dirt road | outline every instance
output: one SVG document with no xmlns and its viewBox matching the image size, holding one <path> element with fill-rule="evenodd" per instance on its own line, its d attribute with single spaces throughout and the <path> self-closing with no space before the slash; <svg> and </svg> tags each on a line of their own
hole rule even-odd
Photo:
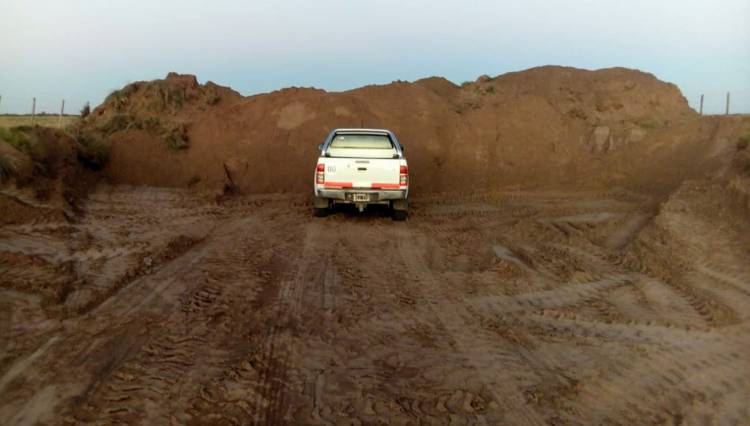
<svg viewBox="0 0 750 426">
<path fill-rule="evenodd" d="M 418 424 L 660 424 L 699 423 L 748 424 L 750 391 L 750 265 L 746 260 L 747 248 L 722 229 L 713 229 L 683 213 L 677 221 L 654 220 L 654 201 L 632 193 L 501 193 L 444 200 L 439 196 L 416 199 L 408 222 L 396 223 L 376 209 L 361 215 L 346 210 L 322 219 L 312 219 L 305 197 L 262 196 L 234 198 L 219 204 L 181 190 L 110 187 L 91 195 L 81 222 L 7 226 L 0 230 L 0 417 L 4 425 L 73 423 L 182 424 Z M 639 257 L 650 248 L 633 249 L 638 232 L 656 226 L 693 238 L 676 251 L 664 250 L 665 261 Z"/>
</svg>

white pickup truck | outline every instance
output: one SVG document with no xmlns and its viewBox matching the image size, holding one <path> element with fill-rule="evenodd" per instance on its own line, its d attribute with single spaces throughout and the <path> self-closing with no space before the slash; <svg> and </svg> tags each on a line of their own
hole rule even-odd
<svg viewBox="0 0 750 426">
<path fill-rule="evenodd" d="M 403 148 L 392 131 L 380 129 L 335 129 L 329 135 L 323 144 L 319 145 L 320 153 L 314 175 L 314 215 L 325 216 L 334 204 L 355 204 L 361 213 L 368 204 L 382 204 L 391 206 L 394 220 L 405 220 L 407 215 L 409 184 L 408 167 Z"/>
</svg>

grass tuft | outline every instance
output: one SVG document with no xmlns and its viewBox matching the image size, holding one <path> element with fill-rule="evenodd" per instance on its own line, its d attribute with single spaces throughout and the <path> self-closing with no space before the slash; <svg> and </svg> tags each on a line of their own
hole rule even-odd
<svg viewBox="0 0 750 426">
<path fill-rule="evenodd" d="M 747 148 L 750 144 L 750 133 L 747 133 L 739 138 L 737 144 L 737 150 L 743 150 Z"/>
<path fill-rule="evenodd" d="M 17 127 L 9 129 L 5 128 L 0 128 L 0 139 L 4 140 L 17 149 L 24 152 L 29 148 L 31 143 L 29 137 L 24 133 L 27 131 L 26 126 L 21 127 Z"/>
<path fill-rule="evenodd" d="M 165 82 L 156 82 L 149 88 L 152 92 L 151 101 L 147 108 L 151 111 L 160 113 L 169 110 L 173 110 L 180 109 L 184 104 L 187 99 L 187 94 L 184 88 L 172 86 Z"/>
<path fill-rule="evenodd" d="M 129 103 L 129 99 L 131 95 L 138 91 L 139 86 L 140 87 L 138 83 L 131 83 L 120 89 L 112 91 L 105 99 L 105 103 L 113 105 L 116 111 L 121 111 Z"/>
<path fill-rule="evenodd" d="M 117 114 L 112 116 L 108 122 L 103 125 L 100 129 L 104 134 L 108 136 L 117 132 L 122 131 L 128 130 L 134 127 L 139 128 L 138 120 L 131 114 Z"/>
<path fill-rule="evenodd" d="M 177 150 L 187 149 L 189 145 L 189 140 L 187 132 L 187 126 L 184 124 L 180 124 L 168 131 L 165 137 L 166 144 L 172 149 Z"/>
<path fill-rule="evenodd" d="M 19 126 L 12 129 L 0 128 L 0 139 L 2 139 L 18 150 L 26 154 L 36 163 L 43 163 L 47 155 L 46 147 L 32 134 L 29 133 L 34 129 L 29 126 Z"/>
<path fill-rule="evenodd" d="M 101 170 L 106 164 L 109 158 L 109 147 L 99 139 L 90 135 L 79 134 L 75 137 L 78 143 L 76 148 L 78 161 L 88 168 L 95 171 Z"/>
<path fill-rule="evenodd" d="M 163 132 L 164 128 L 159 118 L 157 117 L 150 117 L 143 120 L 140 127 L 145 130 L 156 133 Z"/>
<path fill-rule="evenodd" d="M 660 129 L 664 127 L 665 127 L 665 123 L 655 118 L 648 118 L 642 120 L 638 122 L 639 126 L 646 129 Z"/>
<path fill-rule="evenodd" d="M 0 182 L 4 181 L 16 175 L 17 171 L 16 162 L 13 157 L 7 154 L 0 154 Z"/>
</svg>

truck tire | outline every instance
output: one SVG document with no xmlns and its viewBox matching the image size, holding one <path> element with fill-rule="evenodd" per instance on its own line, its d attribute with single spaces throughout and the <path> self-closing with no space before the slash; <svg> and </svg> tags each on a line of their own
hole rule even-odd
<svg viewBox="0 0 750 426">
<path fill-rule="evenodd" d="M 406 210 L 398 210 L 394 209 L 392 213 L 392 219 L 396 221 L 402 221 L 406 219 L 408 215 L 408 211 Z"/>
</svg>

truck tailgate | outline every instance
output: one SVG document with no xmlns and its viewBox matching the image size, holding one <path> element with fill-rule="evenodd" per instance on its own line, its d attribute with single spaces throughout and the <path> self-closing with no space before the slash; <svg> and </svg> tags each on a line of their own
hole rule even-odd
<svg viewBox="0 0 750 426">
<path fill-rule="evenodd" d="M 341 187 L 364 188 L 399 189 L 399 183 L 400 163 L 398 159 L 366 158 L 326 158 L 325 187 Z"/>
</svg>

